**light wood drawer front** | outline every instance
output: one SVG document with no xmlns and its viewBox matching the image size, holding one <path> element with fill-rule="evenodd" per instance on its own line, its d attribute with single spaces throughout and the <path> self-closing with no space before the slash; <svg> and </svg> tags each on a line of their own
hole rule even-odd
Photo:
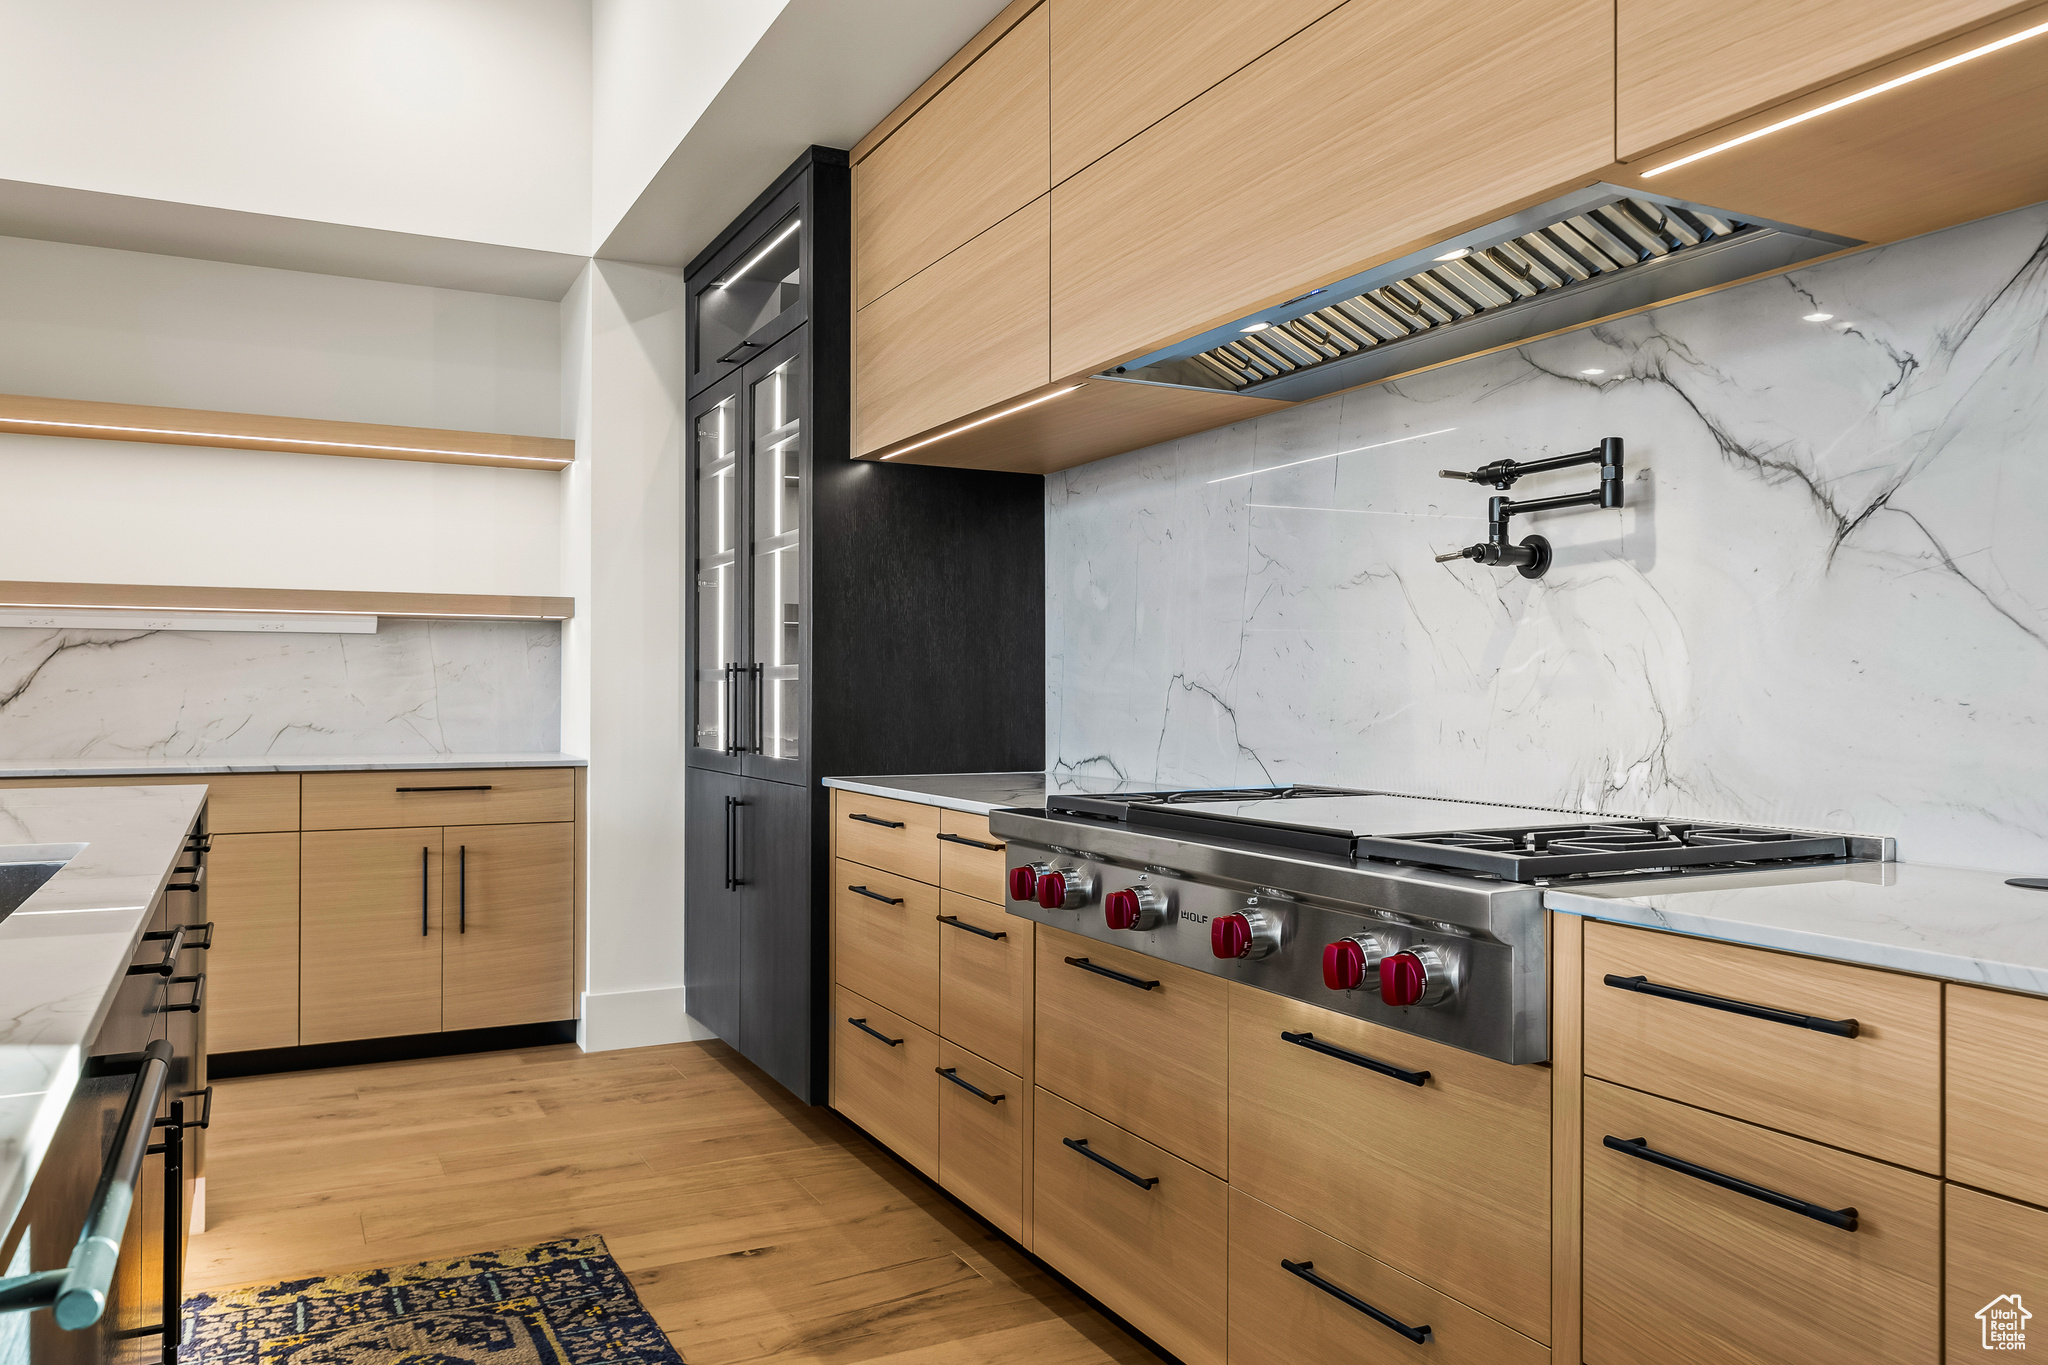
<svg viewBox="0 0 2048 1365">
<path fill-rule="evenodd" d="M 1226 1356 L 1227 1188 L 1224 1182 L 1041 1088 L 1034 1095 L 1034 1252 L 1189 1365 L 1221 1365 Z M 1144 1187 L 1065 1144 L 1083 1143 L 1092 1154 L 1151 1184 Z"/>
<path fill-rule="evenodd" d="M 1947 1173 L 1950 1179 L 2048 1206 L 2048 1000 L 1953 985 L 1947 987 Z M 2048 1316 L 2043 1317 L 2043 1336 L 2048 1339 Z"/>
<path fill-rule="evenodd" d="M 1409 1365 L 1423 1359 L 1448 1365 L 1543 1365 L 1552 1358 L 1548 1348 L 1338 1240 L 1333 1239 L 1234 1188 L 1231 1193 L 1229 1355 L 1232 1365 Z M 1418 1342 L 1330 1292 L 1337 1289 L 1413 1329 L 1428 1329 L 1426 1342 Z M 1329 1288 L 1302 1277 L 1310 1274 Z"/>
<path fill-rule="evenodd" d="M 939 1043 L 941 1073 L 938 1085 L 940 1184 L 1014 1239 L 1024 1240 L 1032 1094 L 1020 1077 L 942 1038 Z"/>
<path fill-rule="evenodd" d="M 1210 1172 L 1228 1176 L 1228 1028 L 1226 983 L 1209 975 L 1040 925 L 1037 936 L 1034 1081 Z M 1148 990 L 1130 982 L 1155 982 Z M 1111 971 L 1131 981 L 1102 975 Z M 1085 959 L 1086 968 L 1068 959 Z"/>
<path fill-rule="evenodd" d="M 1949 1362 L 1983 1359 L 1985 1350 L 2013 1351 L 2009 1333 L 2018 1329 L 2037 1350 L 2048 1336 L 2048 1266 L 2048 1212 L 1951 1185 L 1946 1188 L 1945 1335 Z M 2031 1327 L 2018 1317 L 2022 1309 L 2034 1316 Z"/>
<path fill-rule="evenodd" d="M 833 806 L 837 857 L 934 885 L 939 882 L 939 858 L 938 854 L 939 810 L 935 807 L 835 790 Z"/>
<path fill-rule="evenodd" d="M 394 771 L 305 774 L 303 792 L 303 828 L 309 830 L 390 828 L 507 823 L 567 822 L 573 819 L 573 770 L 566 768 Z"/>
<path fill-rule="evenodd" d="M 981 901 L 947 891 L 938 895 L 944 920 L 939 922 L 939 1014 L 943 1036 L 1020 1075 L 1026 1072 L 1032 998 L 1034 922 L 1015 917 Z"/>
<path fill-rule="evenodd" d="M 853 169 L 855 306 L 863 307 L 1048 189 L 1048 20 L 1042 5 L 1004 35 L 873 150 Z"/>
<path fill-rule="evenodd" d="M 1232 1183 L 1261 1200 L 1340 1238 L 1540 1341 L 1549 1341 L 1550 1072 L 1535 1066 L 1515 1067 L 1234 983 L 1230 989 L 1230 1172 Z M 1429 1076 L 1419 1086 L 1368 1068 L 1363 1060 Z M 1331 1047 L 1349 1056 L 1335 1057 L 1310 1045 Z"/>
<path fill-rule="evenodd" d="M 208 832 L 218 834 L 296 831 L 299 827 L 300 774 L 294 773 L 271 774 L 149 775 L 35 779 L 0 779 L 0 786 L 31 788 L 61 788 L 174 785 L 207 785 Z"/>
<path fill-rule="evenodd" d="M 940 894 L 935 887 L 843 860 L 837 862 L 832 890 L 833 928 L 838 982 L 936 1032 L 940 1025 Z"/>
<path fill-rule="evenodd" d="M 1591 1079 L 1585 1093 L 1584 1357 L 1588 1365 L 1889 1365 L 1925 1365 L 1938 1357 L 1941 1186 L 1935 1179 Z M 1847 1231 L 1604 1146 L 1607 1137 L 1647 1140 L 1648 1149 L 1831 1210 L 1856 1209 L 1858 1227 Z"/>
<path fill-rule="evenodd" d="M 950 810 L 940 810 L 940 885 L 944 888 L 1000 906 L 1007 904 L 1006 843 L 990 834 L 988 818 Z"/>
<path fill-rule="evenodd" d="M 1592 922 L 1586 932 L 1585 1071 L 1613 1081 L 1924 1171 L 1941 1170 L 1941 987 L 1937 982 L 1670 934 Z M 1831 1021 L 1856 1021 L 1856 1037 L 1847 1037 L 1606 985 L 1609 975 Z"/>
<path fill-rule="evenodd" d="M 214 946 L 206 953 L 208 1050 L 214 1054 L 299 1045 L 300 836 L 295 832 L 214 836 L 207 864 L 207 914 L 216 924 Z"/>
<path fill-rule="evenodd" d="M 836 987 L 832 1020 L 832 1106 L 928 1176 L 939 1177 L 939 1058 L 938 1037 L 844 987 Z"/>
</svg>

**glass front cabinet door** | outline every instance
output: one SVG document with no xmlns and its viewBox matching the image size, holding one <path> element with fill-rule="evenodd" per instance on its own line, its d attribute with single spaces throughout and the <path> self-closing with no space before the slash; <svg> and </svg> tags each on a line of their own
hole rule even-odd
<svg viewBox="0 0 2048 1365">
<path fill-rule="evenodd" d="M 746 661 L 744 643 L 742 531 L 746 487 L 742 477 L 743 414 L 741 385 L 733 381 L 702 397 L 692 418 L 692 444 L 695 558 L 692 595 L 696 664 L 691 697 L 693 749 L 737 757 L 743 739 L 736 721 Z"/>
</svg>

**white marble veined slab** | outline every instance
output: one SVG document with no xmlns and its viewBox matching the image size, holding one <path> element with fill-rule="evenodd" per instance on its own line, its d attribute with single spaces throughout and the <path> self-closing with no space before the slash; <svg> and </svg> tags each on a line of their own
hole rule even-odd
<svg viewBox="0 0 2048 1365">
<path fill-rule="evenodd" d="M 857 793 L 931 805 L 970 814 L 986 815 L 998 808 L 1043 805 L 1046 791 L 1044 773 L 968 773 L 823 778 L 823 786 Z"/>
</svg>

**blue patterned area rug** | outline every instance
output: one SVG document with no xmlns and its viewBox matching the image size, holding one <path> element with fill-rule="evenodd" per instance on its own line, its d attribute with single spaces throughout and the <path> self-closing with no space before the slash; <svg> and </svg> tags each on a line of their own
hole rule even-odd
<svg viewBox="0 0 2048 1365">
<path fill-rule="evenodd" d="M 599 1237 L 591 1236 L 413 1265 L 198 1294 L 186 1299 L 182 1361 L 194 1365 L 643 1365 L 680 1365 L 681 1359 Z"/>
</svg>

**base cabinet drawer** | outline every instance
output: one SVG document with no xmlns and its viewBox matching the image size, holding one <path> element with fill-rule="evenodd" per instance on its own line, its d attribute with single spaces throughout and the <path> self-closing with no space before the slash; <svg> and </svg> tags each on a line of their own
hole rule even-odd
<svg viewBox="0 0 2048 1365">
<path fill-rule="evenodd" d="M 1425 1360 L 1453 1365 L 1545 1365 L 1552 1357 L 1546 1347 L 1365 1254 L 1235 1189 L 1231 1190 L 1229 1358 L 1233 1365 L 1398 1365 Z"/>
<path fill-rule="evenodd" d="M 1935 981 L 1658 932 L 1592 922 L 1585 937 L 1585 1072 L 1617 1083 L 1920 1170 L 1941 1172 L 1941 984 Z"/>
<path fill-rule="evenodd" d="M 574 819 L 574 771 L 567 768 L 531 768 L 527 769 L 333 772 L 304 774 L 301 792 L 302 830 L 370 829 L 481 824 L 569 822 Z"/>
<path fill-rule="evenodd" d="M 1015 1073 L 1024 1073 L 1032 1002 L 1034 923 L 979 900 L 947 891 L 940 893 L 939 946 L 939 1003 L 945 1037 Z"/>
<path fill-rule="evenodd" d="M 1946 1172 L 1949 1179 L 2048 1206 L 2048 1000 L 1953 985 L 1947 987 Z M 2048 1341 L 2048 1318 L 2044 1318 L 2042 1337 Z"/>
<path fill-rule="evenodd" d="M 1017 1075 L 943 1039 L 939 1040 L 939 1183 L 1008 1235 L 1028 1244 L 1026 1218 L 1032 1098 L 1030 1090 Z"/>
<path fill-rule="evenodd" d="M 1599 1081 L 1586 1082 L 1584 1166 L 1584 1358 L 1588 1365 L 1838 1365 L 1923 1365 L 1940 1357 L 1941 1189 L 1938 1180 Z M 1769 1191 L 1820 1211 L 1854 1211 L 1854 1228 L 1840 1227 L 1754 1196 Z M 1643 1139 L 1639 1151 L 1688 1164 L 1681 1170 L 1608 1145 L 1608 1137 L 1627 1145 Z M 1748 1194 L 1713 1183 L 1716 1174 L 1754 1187 Z"/>
<path fill-rule="evenodd" d="M 1957 1362 L 1981 1358 L 1984 1351 L 2025 1351 L 2027 1342 L 2039 1347 L 2048 1345 L 2048 1278 L 2048 1212 L 1952 1185 L 1946 1188 L 1946 1262 L 1944 1319 L 1948 1361 Z M 2030 1327 L 2029 1314 L 2039 1323 Z"/>
<path fill-rule="evenodd" d="M 839 790 L 833 791 L 834 831 L 837 857 L 935 886 L 939 881 L 939 809 L 931 806 Z"/>
<path fill-rule="evenodd" d="M 836 987 L 832 1020 L 832 1106 L 925 1174 L 939 1177 L 939 1044 L 936 1035 L 843 987 Z"/>
<path fill-rule="evenodd" d="M 1223 1181 L 1040 1087 L 1034 1095 L 1034 1252 L 1188 1365 L 1222 1365 L 1226 1357 L 1228 1188 Z"/>
<path fill-rule="evenodd" d="M 835 863 L 832 897 L 836 981 L 936 1032 L 939 1026 L 940 907 L 938 889 L 927 884 L 841 859 Z"/>
<path fill-rule="evenodd" d="M 1228 1176 L 1228 1029 L 1227 982 L 1166 961 L 1109 946 L 1042 925 L 1036 936 L 1035 1081 L 1209 1172 Z"/>
<path fill-rule="evenodd" d="M 1238 984 L 1231 984 L 1230 1181 L 1265 1202 L 1374 1253 L 1381 1260 L 1539 1341 L 1550 1341 L 1550 1071 L 1538 1066 L 1515 1067 Z"/>
<path fill-rule="evenodd" d="M 944 889 L 999 905 L 1006 904 L 1007 888 L 1006 843 L 990 834 L 988 817 L 941 809 L 939 834 L 940 884 Z"/>
</svg>

